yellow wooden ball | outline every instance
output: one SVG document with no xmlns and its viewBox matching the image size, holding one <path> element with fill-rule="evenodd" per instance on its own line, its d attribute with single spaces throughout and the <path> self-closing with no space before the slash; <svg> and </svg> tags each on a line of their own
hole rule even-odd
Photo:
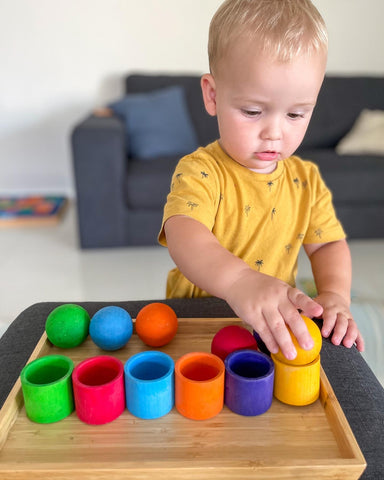
<svg viewBox="0 0 384 480">
<path fill-rule="evenodd" d="M 319 355 L 322 345 L 322 338 L 321 333 L 316 323 L 309 318 L 303 315 L 300 315 L 303 319 L 314 342 L 313 348 L 309 350 L 305 350 L 301 348 L 296 338 L 289 327 L 287 327 L 292 339 L 295 348 L 297 352 L 297 356 L 292 360 L 288 360 L 283 354 L 280 349 L 276 355 L 275 353 L 275 358 L 286 364 L 291 365 L 306 365 L 312 362 Z"/>
</svg>

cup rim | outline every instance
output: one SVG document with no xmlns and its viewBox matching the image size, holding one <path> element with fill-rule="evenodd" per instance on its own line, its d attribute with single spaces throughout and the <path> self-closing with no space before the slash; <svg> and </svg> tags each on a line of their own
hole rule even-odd
<svg viewBox="0 0 384 480">
<path fill-rule="evenodd" d="M 224 363 L 225 363 L 226 372 L 227 372 L 232 376 L 239 379 L 244 382 L 254 382 L 261 381 L 267 378 L 272 376 L 274 373 L 274 363 L 272 359 L 267 355 L 259 351 L 251 349 L 241 349 L 230 353 L 226 358 Z M 233 371 L 232 366 L 229 364 L 234 357 L 242 355 L 249 352 L 252 356 L 261 358 L 268 364 L 268 368 L 267 372 L 263 375 L 256 377 L 248 378 L 250 377 L 245 377 Z"/>
<path fill-rule="evenodd" d="M 173 359 L 167 354 L 163 352 L 157 351 L 147 350 L 149 351 L 140 352 L 134 355 L 127 360 L 124 366 L 124 372 L 125 376 L 138 383 L 149 383 L 153 384 L 164 380 L 168 378 L 173 374 L 175 366 Z M 131 373 L 131 369 L 138 364 L 142 360 L 147 361 L 151 359 L 157 359 L 161 358 L 166 361 L 168 365 L 166 366 L 168 367 L 166 373 L 161 376 L 157 378 L 151 379 L 142 379 L 135 376 Z"/>
<path fill-rule="evenodd" d="M 198 351 L 200 352 L 190 352 L 185 354 L 178 359 L 175 365 L 175 373 L 184 379 L 191 383 L 198 384 L 203 384 L 212 382 L 216 380 L 222 376 L 225 372 L 225 367 L 224 362 L 218 355 L 211 353 Z M 204 380 L 195 380 L 188 377 L 183 374 L 181 370 L 185 362 L 194 357 L 199 358 L 203 357 L 204 358 L 214 359 L 218 368 L 218 373 L 214 377 Z"/>
<path fill-rule="evenodd" d="M 124 372 L 124 368 L 122 362 L 118 358 L 108 355 L 99 355 L 93 357 L 87 358 L 82 361 L 74 368 L 72 376 L 73 383 L 77 386 L 83 387 L 94 390 L 106 387 L 118 381 L 122 377 Z M 83 369 L 87 367 L 91 363 L 102 362 L 102 360 L 107 360 L 111 363 L 114 363 L 118 368 L 115 376 L 110 380 L 101 384 L 97 385 L 90 385 L 81 381 L 79 378 L 79 372 L 81 373 Z M 101 364 L 97 364 L 100 366 Z"/>
<path fill-rule="evenodd" d="M 71 377 L 74 369 L 74 363 L 72 359 L 66 356 L 62 355 L 54 354 L 56 355 L 47 355 L 40 357 L 25 365 L 20 375 L 21 380 L 22 384 L 34 387 L 41 387 L 50 386 L 66 380 Z M 65 374 L 53 381 L 45 383 L 39 383 L 31 382 L 28 378 L 31 370 L 35 371 L 40 368 L 46 364 L 46 366 L 49 366 L 50 362 L 59 361 L 59 360 L 65 363 L 67 367 L 67 370 Z"/>
<path fill-rule="evenodd" d="M 306 364 L 292 364 L 286 363 L 278 359 L 275 354 L 271 354 L 271 357 L 274 363 L 283 365 L 286 367 L 290 367 L 293 369 L 299 369 L 311 367 L 320 362 L 321 357 L 320 353 L 315 357 L 313 361 Z"/>
</svg>

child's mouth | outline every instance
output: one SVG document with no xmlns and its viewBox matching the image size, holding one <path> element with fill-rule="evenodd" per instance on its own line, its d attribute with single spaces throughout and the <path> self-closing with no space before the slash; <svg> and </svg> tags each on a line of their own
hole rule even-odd
<svg viewBox="0 0 384 480">
<path fill-rule="evenodd" d="M 256 152 L 255 154 L 256 158 L 262 161 L 273 161 L 277 160 L 279 154 L 275 151 L 266 151 L 264 152 Z"/>
</svg>

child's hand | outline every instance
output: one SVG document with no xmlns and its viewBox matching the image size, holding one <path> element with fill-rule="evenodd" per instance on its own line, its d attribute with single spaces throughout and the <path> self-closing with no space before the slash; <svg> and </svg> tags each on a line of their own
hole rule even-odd
<svg viewBox="0 0 384 480">
<path fill-rule="evenodd" d="M 232 285 L 226 297 L 228 303 L 240 318 L 254 328 L 272 353 L 277 353 L 279 348 L 287 359 L 294 359 L 297 354 L 287 328 L 289 326 L 302 348 L 310 350 L 313 346 L 313 340 L 309 333 L 305 324 L 298 311 L 299 308 L 307 317 L 320 316 L 323 311 L 322 307 L 299 290 L 273 277 L 246 268 L 240 277 Z"/>
<path fill-rule="evenodd" d="M 333 344 L 338 345 L 342 344 L 349 349 L 355 343 L 358 350 L 360 351 L 364 351 L 364 340 L 354 320 L 350 311 L 349 306 L 342 296 L 332 292 L 326 292 L 321 294 L 315 299 L 323 308 L 323 312 L 322 316 L 323 320 L 322 335 L 327 338 L 330 336 L 333 330 L 333 332 L 331 340 Z"/>
</svg>

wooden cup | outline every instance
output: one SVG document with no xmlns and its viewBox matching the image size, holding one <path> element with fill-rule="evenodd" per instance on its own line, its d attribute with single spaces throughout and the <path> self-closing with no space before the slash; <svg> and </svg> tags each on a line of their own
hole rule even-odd
<svg viewBox="0 0 384 480">
<path fill-rule="evenodd" d="M 74 403 L 71 378 L 74 367 L 73 361 L 68 357 L 61 355 L 48 355 L 36 359 L 24 367 L 21 373 L 21 382 L 26 412 L 29 419 L 38 423 L 51 423 L 59 421 L 71 414 L 74 409 Z"/>
<path fill-rule="evenodd" d="M 310 404 L 314 402 L 319 398 L 320 386 L 320 355 L 313 361 L 306 365 L 289 365 L 279 361 L 273 353 L 271 356 L 274 362 L 275 366 L 274 395 L 277 399 L 284 403 L 291 405 L 302 406 Z"/>
<path fill-rule="evenodd" d="M 124 375 L 124 367 L 122 362 L 113 356 L 101 355 L 86 359 L 79 363 L 75 368 L 72 375 L 74 396 L 77 416 L 82 421 L 88 424 L 95 425 L 99 425 L 110 422 L 117 418 L 125 410 Z"/>
<path fill-rule="evenodd" d="M 224 363 L 220 358 L 213 354 L 202 352 L 193 352 L 183 356 L 176 362 L 175 369 L 175 401 L 176 409 L 185 417 L 196 420 L 201 420 L 211 418 L 218 414 L 222 410 L 224 401 L 224 388 L 225 368 Z"/>
<path fill-rule="evenodd" d="M 161 417 L 169 413 L 173 407 L 174 403 L 174 360 L 168 355 L 159 351 L 145 351 L 132 356 L 126 363 L 124 368 L 125 376 L 126 406 L 128 410 L 134 415 L 139 418 L 146 419 L 153 419 Z"/>
</svg>

